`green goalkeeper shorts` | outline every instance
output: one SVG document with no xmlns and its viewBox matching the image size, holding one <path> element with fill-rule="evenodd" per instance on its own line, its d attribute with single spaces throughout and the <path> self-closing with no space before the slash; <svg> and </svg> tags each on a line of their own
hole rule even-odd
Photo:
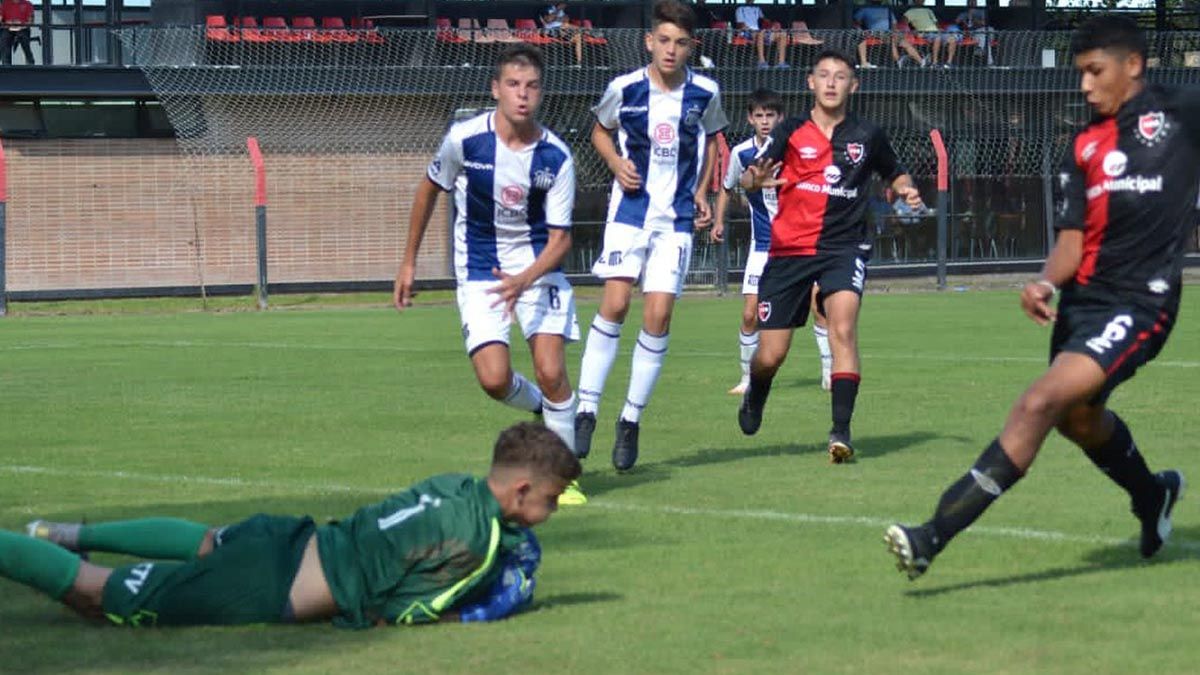
<svg viewBox="0 0 1200 675">
<path fill-rule="evenodd" d="M 107 618 L 118 625 L 140 626 L 195 625 L 222 625 L 287 622 L 291 620 L 289 593 L 308 541 L 316 530 L 312 519 L 259 514 L 218 531 L 215 548 L 208 556 L 184 562 L 166 562 L 148 561 L 116 568 L 104 586 L 102 605 Z"/>
</svg>

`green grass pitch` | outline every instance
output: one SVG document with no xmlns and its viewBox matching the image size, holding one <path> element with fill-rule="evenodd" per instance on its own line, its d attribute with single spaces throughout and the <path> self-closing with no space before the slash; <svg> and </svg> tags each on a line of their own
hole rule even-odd
<svg viewBox="0 0 1200 675">
<path fill-rule="evenodd" d="M 139 631 L 93 627 L 26 588 L 0 580 L 0 672 L 819 673 L 1188 673 L 1200 668 L 1195 637 L 1200 506 L 1186 496 L 1177 510 L 1175 538 L 1154 563 L 1142 563 L 1132 543 L 1137 527 L 1123 494 L 1062 439 L 1052 436 L 1030 474 L 952 545 L 923 579 L 912 584 L 896 572 L 880 538 L 890 520 L 923 521 L 947 483 L 961 474 L 999 429 L 1012 401 L 1043 368 L 1049 332 L 1024 319 L 1011 292 L 869 294 L 862 315 L 863 384 L 854 423 L 858 463 L 831 467 L 823 454 L 830 410 L 809 331 L 799 332 L 756 437 L 744 438 L 736 425 L 737 329 L 741 298 L 686 295 L 677 308 L 669 356 L 643 423 L 641 460 L 632 474 L 616 475 L 608 462 L 614 422 L 624 395 L 636 320 L 627 326 L 582 482 L 592 504 L 562 510 L 539 530 L 545 553 L 534 610 L 501 624 L 344 632 L 325 625 Z M 261 511 L 334 517 L 429 474 L 450 471 L 484 472 L 496 431 L 523 416 L 486 398 L 472 378 L 452 304 L 430 301 L 399 316 L 376 295 L 365 304 L 281 311 L 200 313 L 162 302 L 146 313 L 86 304 L 60 315 L 19 313 L 0 321 L 0 526 L 17 529 L 33 517 L 96 520 L 172 514 L 218 525 Z M 1154 469 L 1176 467 L 1200 481 L 1196 438 L 1200 380 L 1200 289 L 1188 288 L 1176 333 L 1158 360 L 1113 396 Z M 579 306 L 584 331 L 597 305 L 592 299 Z M 514 362 L 529 373 L 528 351 L 518 342 Z M 583 346 L 567 351 L 574 382 Z"/>
</svg>

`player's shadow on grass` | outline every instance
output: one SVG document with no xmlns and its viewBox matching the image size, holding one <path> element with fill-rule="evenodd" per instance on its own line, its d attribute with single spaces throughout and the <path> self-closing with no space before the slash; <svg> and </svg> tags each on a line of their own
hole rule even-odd
<svg viewBox="0 0 1200 675">
<path fill-rule="evenodd" d="M 779 444 L 745 448 L 703 448 L 690 454 L 661 461 L 658 465 L 685 467 L 724 463 L 764 457 L 792 456 L 827 453 L 827 445 L 823 443 L 808 444 Z M 857 461 L 869 461 L 887 454 L 903 450 L 938 439 L 947 439 L 967 441 L 968 439 L 921 431 L 899 434 L 862 437 L 854 440 Z"/>
<path fill-rule="evenodd" d="M 562 593 L 535 598 L 531 609 L 534 611 L 594 603 L 618 601 L 624 599 L 623 595 L 611 592 L 577 592 L 573 593 Z"/>
<path fill-rule="evenodd" d="M 625 489 L 644 484 L 663 481 L 672 477 L 669 469 L 664 468 L 661 463 L 637 463 L 631 471 L 617 473 L 611 470 L 601 473 L 585 473 L 580 479 L 581 486 L 586 494 L 590 497 L 602 495 L 618 489 Z"/>
<path fill-rule="evenodd" d="M 906 590 L 905 595 L 918 598 L 933 597 L 955 592 L 984 588 L 1002 588 L 1022 584 L 1052 581 L 1102 572 L 1187 562 L 1200 562 L 1200 527 L 1195 527 L 1176 528 L 1171 541 L 1151 560 L 1143 560 L 1138 552 L 1136 540 L 1101 547 L 1087 552 L 1079 565 L 1068 567 L 1059 567 L 1023 574 L 971 581 L 931 588 Z M 929 573 L 934 573 L 937 567 L 936 562 Z"/>
</svg>

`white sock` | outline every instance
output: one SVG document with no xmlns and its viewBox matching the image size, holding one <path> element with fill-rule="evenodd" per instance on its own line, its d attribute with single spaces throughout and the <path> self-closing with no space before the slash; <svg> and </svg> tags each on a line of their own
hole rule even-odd
<svg viewBox="0 0 1200 675">
<path fill-rule="evenodd" d="M 562 402 L 552 402 L 544 398 L 542 402 L 543 420 L 544 424 L 564 441 L 569 449 L 574 453 L 575 433 L 575 426 L 574 422 L 577 400 L 575 393 L 571 392 L 570 397 Z"/>
<path fill-rule="evenodd" d="M 759 343 L 759 332 L 756 330 L 749 334 L 739 331 L 740 353 L 740 362 L 742 373 L 742 380 L 748 383 L 751 362 L 755 351 Z"/>
<path fill-rule="evenodd" d="M 831 368 L 832 364 L 832 356 L 830 348 L 827 328 L 813 324 L 813 333 L 820 356 L 823 370 L 827 370 Z"/>
<path fill-rule="evenodd" d="M 668 346 L 669 334 L 654 336 L 640 330 L 632 359 L 632 369 L 627 399 L 620 417 L 631 422 L 638 422 L 642 411 L 647 404 L 656 384 Z"/>
<path fill-rule="evenodd" d="M 598 407 L 606 380 L 618 352 L 619 340 L 622 324 L 609 321 L 597 314 L 594 318 L 588 334 L 585 350 L 582 360 L 578 388 L 578 412 L 598 413 Z"/>
<path fill-rule="evenodd" d="M 514 370 L 508 393 L 503 402 L 512 407 L 530 412 L 536 413 L 542 410 L 543 400 L 542 394 L 539 387 L 519 373 Z"/>
</svg>

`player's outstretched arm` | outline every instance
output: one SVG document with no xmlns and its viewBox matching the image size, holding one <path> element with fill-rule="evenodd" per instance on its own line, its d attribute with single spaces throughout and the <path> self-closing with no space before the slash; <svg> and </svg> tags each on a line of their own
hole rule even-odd
<svg viewBox="0 0 1200 675">
<path fill-rule="evenodd" d="M 403 260 L 394 283 L 393 296 L 393 304 L 397 310 L 401 311 L 412 304 L 412 288 L 415 277 L 415 266 L 417 255 L 441 188 L 427 177 L 416 187 L 409 222 L 409 231 Z"/>
<path fill-rule="evenodd" d="M 1040 325 L 1045 325 L 1056 318 L 1056 312 L 1049 304 L 1059 287 L 1069 282 L 1076 272 L 1082 260 L 1084 230 L 1065 229 L 1060 231 L 1055 245 L 1045 262 L 1040 278 L 1027 283 L 1021 292 L 1021 306 L 1026 315 Z"/>
<path fill-rule="evenodd" d="M 748 167 L 741 177 L 740 184 L 747 192 L 755 192 L 767 188 L 773 188 L 785 185 L 786 181 L 775 177 L 782 163 L 768 158 L 760 158 Z"/>
<path fill-rule="evenodd" d="M 891 186 L 893 191 L 904 200 L 908 206 L 915 209 L 919 209 L 925 206 L 919 191 L 915 186 L 909 174 L 901 174 L 893 180 Z"/>
<path fill-rule="evenodd" d="M 642 179 L 632 161 L 620 156 L 612 136 L 612 131 L 601 124 L 597 121 L 593 127 L 591 140 L 594 147 L 624 191 L 631 192 L 639 190 L 642 185 Z"/>
</svg>

